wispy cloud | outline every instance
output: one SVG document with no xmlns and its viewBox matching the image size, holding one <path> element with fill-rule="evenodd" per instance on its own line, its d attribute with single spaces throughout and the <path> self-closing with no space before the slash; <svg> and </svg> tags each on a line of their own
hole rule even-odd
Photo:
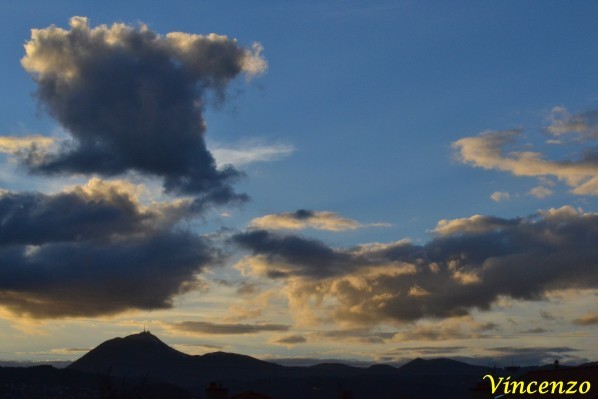
<svg viewBox="0 0 598 399">
<path fill-rule="evenodd" d="M 594 110 L 578 114 L 570 114 L 565 107 L 554 107 L 551 111 L 549 118 L 549 125 L 545 128 L 552 136 L 559 138 L 568 135 L 573 135 L 578 140 L 598 139 L 598 111 Z"/>
<path fill-rule="evenodd" d="M 282 229 L 291 230 L 299 230 L 309 228 L 331 231 L 337 231 L 352 230 L 367 227 L 386 227 L 390 224 L 384 223 L 363 224 L 352 219 L 342 217 L 335 212 L 323 211 L 316 211 L 301 209 L 294 212 L 286 212 L 266 215 L 252 220 L 249 226 L 251 228 L 259 229 L 278 230 Z"/>
<path fill-rule="evenodd" d="M 598 313 L 593 313 L 595 314 L 588 314 L 581 317 L 577 319 L 573 320 L 573 323 L 579 325 L 587 326 L 592 325 L 598 325 Z"/>
<path fill-rule="evenodd" d="M 46 150 L 56 144 L 55 138 L 38 135 L 32 135 L 30 136 L 0 136 L 0 152 L 12 154 L 18 154 L 24 151 L 34 152 L 37 150 Z"/>
<path fill-rule="evenodd" d="M 490 197 L 493 201 L 498 202 L 510 200 L 510 194 L 507 192 L 503 192 L 495 191 Z"/>
<path fill-rule="evenodd" d="M 172 327 L 177 330 L 197 334 L 229 335 L 246 334 L 252 334 L 267 331 L 287 331 L 289 326 L 281 324 L 272 324 L 268 323 L 258 324 L 224 323 L 216 323 L 200 321 L 184 321 L 173 324 Z"/>
<path fill-rule="evenodd" d="M 287 144 L 266 144 L 257 142 L 255 140 L 229 145 L 215 143 L 209 144 L 209 148 L 219 168 L 227 167 L 225 165 L 231 165 L 238 167 L 261 162 L 270 162 L 283 159 L 291 155 L 295 150 L 294 146 Z"/>
<path fill-rule="evenodd" d="M 457 157 L 461 162 L 485 169 L 509 172 L 517 176 L 525 176 L 540 177 L 553 176 L 564 182 L 572 188 L 572 193 L 580 195 L 598 195 L 598 152 L 587 151 L 578 159 L 570 159 L 562 161 L 556 161 L 546 160 L 542 153 L 527 151 L 512 151 L 505 153 L 505 147 L 514 144 L 521 135 L 520 130 L 486 132 L 474 137 L 463 138 L 453 143 L 453 147 L 457 152 Z"/>
<path fill-rule="evenodd" d="M 307 342 L 307 340 L 304 336 L 300 335 L 287 335 L 289 336 L 284 336 L 275 338 L 270 341 L 271 343 L 276 344 L 287 346 L 291 346 Z"/>
</svg>

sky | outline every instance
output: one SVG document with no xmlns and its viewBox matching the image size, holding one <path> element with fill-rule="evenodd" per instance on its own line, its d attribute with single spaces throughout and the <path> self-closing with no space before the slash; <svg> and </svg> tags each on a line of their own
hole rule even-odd
<svg viewBox="0 0 598 399">
<path fill-rule="evenodd" d="M 294 365 L 334 359 L 357 364 L 387 363 L 397 365 L 417 357 L 448 357 L 484 365 L 537 364 L 554 361 L 575 364 L 598 359 L 598 66 L 597 2 L 527 1 L 479 2 L 389 1 L 178 1 L 169 2 L 5 1 L 0 6 L 1 75 L 0 140 L 0 361 L 74 360 L 103 341 L 148 329 L 168 344 L 186 353 L 235 352 Z"/>
</svg>

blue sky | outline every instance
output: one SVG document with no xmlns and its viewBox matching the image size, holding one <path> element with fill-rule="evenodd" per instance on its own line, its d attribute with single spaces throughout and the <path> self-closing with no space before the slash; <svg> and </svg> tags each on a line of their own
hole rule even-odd
<svg viewBox="0 0 598 399">
<path fill-rule="evenodd" d="M 220 34 L 235 39 L 240 52 L 259 42 L 264 51 L 252 54 L 268 64 L 249 79 L 247 67 L 227 80 L 224 100 L 208 90 L 202 94 L 206 146 L 220 165 L 231 161 L 245 176 L 231 184 L 236 193 L 246 193 L 251 199 L 240 205 L 231 199 L 175 220 L 161 213 L 170 204 L 206 194 L 177 186 L 178 193 L 162 191 L 161 182 L 168 174 L 131 163 L 115 174 L 99 167 L 56 174 L 27 173 L 40 165 L 23 163 L 23 142 L 18 151 L 2 140 L 0 188 L 12 193 L 72 194 L 74 185 L 89 187 L 77 199 L 106 195 L 111 180 L 144 211 L 169 220 L 168 235 L 185 230 L 198 239 L 210 236 L 211 244 L 228 254 L 226 259 L 213 259 L 176 281 L 177 289 L 163 293 L 170 308 L 125 301 L 109 311 L 44 311 L 22 303 L 28 294 L 51 306 L 18 284 L 0 286 L 0 321 L 12 343 L 0 348 L 8 358 L 75 357 L 67 348 L 88 348 L 106 338 L 139 330 L 139 323 L 150 322 L 165 340 L 183 350 L 212 347 L 266 357 L 326 357 L 396 362 L 424 354 L 501 359 L 536 348 L 528 362 L 558 356 L 571 361 L 596 358 L 596 324 L 596 233 L 598 97 L 596 76 L 598 28 L 594 22 L 598 7 L 594 2 L 520 1 L 490 2 L 337 1 L 283 2 L 131 2 L 110 4 L 93 2 L 8 2 L 0 5 L 2 25 L 0 136 L 25 138 L 40 135 L 62 140 L 73 137 L 66 117 L 49 116 L 45 108 L 59 105 L 35 98 L 40 68 L 20 65 L 32 30 L 54 25 L 68 31 L 71 16 L 87 16 L 89 29 L 121 22 L 136 29 L 143 23 L 156 33 Z M 575 249 L 583 253 L 543 273 L 555 277 L 536 286 L 502 288 L 486 280 L 497 270 L 517 270 L 521 281 L 543 270 L 541 265 L 514 265 L 512 259 L 524 255 L 525 249 L 496 249 L 450 267 L 457 253 L 436 261 L 433 246 L 448 247 L 458 240 L 462 253 L 481 251 L 486 240 L 509 240 L 530 233 L 529 255 L 540 260 L 542 251 L 563 257 L 573 249 L 562 242 L 588 243 Z M 434 269 L 433 262 L 452 276 L 444 282 L 415 277 L 407 291 L 415 298 L 434 297 L 434 289 L 470 293 L 477 284 L 493 295 L 485 301 L 480 299 L 407 317 L 400 307 L 433 305 L 400 301 L 392 292 L 406 289 L 398 273 L 406 265 Z M 421 261 L 384 252 L 370 243 L 391 246 L 405 239 L 427 256 Z M 317 257 L 323 247 L 336 253 L 338 265 L 330 271 L 311 270 L 314 265 L 332 266 Z M 280 326 L 245 334 L 217 334 L 204 323 L 213 323 L 225 331 L 252 326 Z M 381 314 L 367 308 L 386 295 L 395 299 Z M 388 273 L 398 284 L 380 292 L 378 273 Z M 574 275 L 586 273 L 585 282 L 571 281 L 561 269 L 569 267 Z M 269 253 L 255 234 L 258 225 L 267 233 Z M 354 284 L 354 297 L 337 287 L 357 281 L 370 286 Z M 117 278 L 98 261 L 98 272 L 111 281 Z M 77 297 L 57 294 L 50 301 L 76 301 Z M 539 233 L 542 227 L 561 238 L 551 241 Z M 26 338 L 41 331 L 44 338 L 34 345 Z M 67 281 L 56 280 L 50 291 L 62 291 Z M 182 292 L 181 287 L 195 278 L 202 283 Z M 321 297 L 309 290 L 319 283 L 325 288 Z M 240 164 L 231 149 L 251 160 Z M 435 324 L 447 335 L 426 332 Z M 4 221 L 5 237 L 16 234 Z M 292 252 L 294 245 L 303 248 L 302 257 Z M 409 352 L 395 351 L 400 345 L 413 347 Z M 314 305 L 318 314 L 306 315 Z M 94 241 L 95 250 L 107 249 Z"/>
</svg>

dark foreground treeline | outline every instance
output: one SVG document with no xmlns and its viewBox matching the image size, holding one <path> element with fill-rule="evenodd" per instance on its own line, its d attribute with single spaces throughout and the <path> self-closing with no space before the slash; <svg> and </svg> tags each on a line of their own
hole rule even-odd
<svg viewBox="0 0 598 399">
<path fill-rule="evenodd" d="M 378 373 L 363 369 L 359 374 L 350 369 L 344 369 L 339 365 L 330 365 L 313 368 L 290 368 L 289 376 L 296 372 L 297 376 L 267 378 L 251 380 L 244 380 L 241 375 L 222 379 L 218 382 L 228 388 L 232 396 L 244 391 L 255 391 L 276 399 L 337 399 L 339 391 L 350 392 L 353 399 L 372 399 L 377 398 L 400 399 L 450 398 L 461 399 L 469 397 L 469 388 L 477 382 L 479 376 L 473 375 L 428 376 L 424 375 L 400 376 L 395 373 Z M 205 399 L 204 389 L 189 390 L 159 381 L 159 376 L 141 378 L 133 376 L 113 376 L 87 373 L 66 369 L 57 369 L 51 366 L 37 366 L 22 368 L 0 367 L 0 398 L 92 398 L 103 399 L 154 398 L 177 399 L 190 398 Z"/>
<path fill-rule="evenodd" d="M 418 359 L 405 366 L 405 370 L 388 366 L 375 366 L 368 368 L 359 368 L 336 364 L 325 364 L 309 367 L 286 367 L 289 376 L 274 376 L 270 378 L 246 379 L 241 375 L 232 375 L 228 378 L 223 378 L 218 382 L 229 389 L 229 399 L 246 391 L 258 392 L 271 399 L 336 399 L 340 398 L 361 399 L 451 399 L 492 398 L 491 394 L 473 396 L 472 388 L 480 385 L 481 377 L 486 373 L 492 373 L 496 376 L 508 374 L 503 370 L 489 370 L 446 359 L 426 360 Z M 31 367 L 0 367 L 0 398 L 5 399 L 27 398 L 40 399 L 60 398 L 115 399 L 206 399 L 205 384 L 200 388 L 185 388 L 161 381 L 159 377 L 117 376 L 90 373 L 66 369 L 58 369 L 51 366 L 35 366 Z M 519 371 L 517 379 L 525 380 L 530 378 L 549 379 L 554 370 L 539 368 L 532 372 Z M 596 375 L 589 375 L 588 371 L 598 374 L 598 367 L 594 366 L 585 370 L 581 377 L 592 382 L 592 392 L 580 397 L 591 399 L 596 398 Z M 575 367 L 567 370 L 566 379 L 575 379 Z M 202 381 L 205 376 L 198 376 L 197 380 Z M 552 394 L 551 398 L 562 397 Z M 536 396 L 524 395 L 531 398 Z"/>
<path fill-rule="evenodd" d="M 29 367 L 0 367 L 0 399 L 19 399 L 23 398 L 40 399 L 140 399 L 189 399 L 194 396 L 185 389 L 161 382 L 151 382 L 143 378 L 130 378 L 88 373 L 65 369 L 58 369 L 51 366 L 33 366 Z"/>
</svg>

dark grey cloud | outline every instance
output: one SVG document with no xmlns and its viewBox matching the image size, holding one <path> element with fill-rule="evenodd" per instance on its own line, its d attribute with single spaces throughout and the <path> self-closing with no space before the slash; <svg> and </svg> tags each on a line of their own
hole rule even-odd
<svg viewBox="0 0 598 399">
<path fill-rule="evenodd" d="M 496 330 L 500 330 L 500 326 L 498 324 L 491 322 L 485 322 L 487 323 L 483 323 L 476 328 L 475 330 L 479 332 L 489 331 Z"/>
<path fill-rule="evenodd" d="M 544 320 L 553 321 L 557 320 L 557 317 L 552 314 L 549 312 L 545 311 L 541 311 L 540 314 L 540 315 Z"/>
<path fill-rule="evenodd" d="M 526 329 L 528 330 L 521 331 L 521 333 L 526 334 L 540 334 L 548 332 L 550 332 L 551 331 L 540 327 L 535 327 L 537 328 Z"/>
<path fill-rule="evenodd" d="M 380 323 L 386 321 L 411 321 L 427 317 L 444 318 L 468 314 L 472 309 L 488 310 L 500 296 L 526 300 L 539 300 L 550 290 L 573 288 L 598 288 L 598 214 L 584 213 L 568 206 L 520 218 L 508 219 L 475 216 L 471 218 L 440 222 L 431 241 L 424 245 L 416 245 L 403 241 L 387 244 L 371 244 L 342 249 L 334 249 L 319 241 L 291 235 L 280 235 L 265 231 L 250 231 L 233 236 L 233 242 L 252 253 L 244 262 L 254 273 L 291 281 L 289 293 L 295 304 L 302 302 L 316 304 L 328 297 L 336 306 L 326 308 L 309 305 L 323 320 L 327 317 L 362 324 Z"/>
<path fill-rule="evenodd" d="M 577 319 L 573 320 L 573 324 L 585 326 L 598 325 L 598 314 L 587 314 Z"/>
<path fill-rule="evenodd" d="M 25 314 L 37 317 L 90 316 L 116 313 L 131 309 L 156 309 L 172 307 L 172 297 L 193 288 L 194 277 L 204 265 L 213 260 L 214 254 L 201 238 L 189 233 L 172 231 L 162 231 L 145 235 L 107 241 L 94 241 L 51 243 L 35 248 L 21 245 L 0 247 L 0 304 L 16 314 Z"/>
<path fill-rule="evenodd" d="M 235 235 L 232 240 L 240 246 L 251 250 L 254 254 L 266 256 L 272 264 L 279 259 L 292 264 L 292 269 L 288 272 L 273 268 L 268 271 L 268 277 L 285 277 L 289 275 L 326 276 L 333 276 L 341 273 L 341 269 L 351 264 L 352 259 L 351 255 L 333 249 L 319 241 L 291 235 L 283 236 L 277 235 L 265 230 L 256 230 Z"/>
<path fill-rule="evenodd" d="M 141 210 L 135 200 L 127 193 L 118 191 L 116 187 L 107 186 L 103 192 L 91 193 L 81 189 L 50 195 L 34 192 L 17 193 L 7 192 L 0 194 L 0 245 L 17 244 L 38 245 L 51 242 L 76 241 L 107 238 L 115 234 L 125 235 L 144 231 L 152 221 L 159 217 L 156 213 Z"/>
<path fill-rule="evenodd" d="M 414 353 L 433 356 L 436 355 L 443 355 L 463 351 L 467 351 L 469 348 L 462 346 L 415 346 L 417 347 L 412 347 L 396 348 L 388 352 L 389 355 L 409 355 L 413 356 Z"/>
<path fill-rule="evenodd" d="M 180 344 L 175 344 L 175 346 L 180 347 L 190 347 L 201 348 L 207 350 L 214 350 L 219 351 L 224 349 L 225 347 L 222 345 L 217 345 L 201 343 L 184 343 Z"/>
<path fill-rule="evenodd" d="M 291 214 L 294 218 L 299 220 L 303 220 L 311 218 L 315 216 L 315 212 L 310 210 L 302 209 L 300 209 L 296 211 L 291 213 Z"/>
<path fill-rule="evenodd" d="M 228 83 L 241 73 L 258 74 L 265 70 L 265 62 L 260 55 L 261 47 L 244 48 L 233 39 L 213 34 L 205 36 L 175 32 L 162 36 L 144 26 L 137 28 L 122 24 L 89 28 L 87 18 L 75 17 L 70 20 L 70 31 L 55 26 L 33 30 L 22 64 L 38 85 L 36 95 L 43 108 L 63 126 L 71 137 L 54 153 L 40 149 L 32 150 L 23 158 L 32 171 L 43 173 L 81 173 L 111 176 L 131 171 L 162 178 L 164 189 L 171 194 L 191 194 L 198 197 L 198 207 L 210 203 L 224 203 L 234 200 L 245 200 L 245 196 L 235 193 L 229 184 L 241 175 L 232 167 L 217 169 L 214 159 L 206 147 L 204 137 L 206 128 L 202 114 L 209 92 L 222 99 Z"/>
<path fill-rule="evenodd" d="M 306 338 L 300 335 L 289 335 L 291 336 L 287 336 L 279 338 L 274 340 L 273 343 L 278 344 L 289 345 L 293 345 L 307 342 Z"/>
<path fill-rule="evenodd" d="M 173 324 L 172 327 L 178 330 L 192 333 L 203 334 L 228 335 L 250 334 L 268 331 L 287 331 L 290 326 L 279 324 L 271 324 L 267 323 L 261 324 L 221 323 L 216 323 L 200 321 L 184 321 Z"/>
<path fill-rule="evenodd" d="M 338 341 L 339 340 L 351 340 L 364 343 L 377 344 L 381 344 L 393 338 L 396 333 L 392 332 L 376 332 L 360 330 L 333 330 L 314 334 L 320 338 Z"/>
<path fill-rule="evenodd" d="M 156 205 L 144 208 L 122 183 L 108 183 L 94 179 L 88 185 L 51 195 L 36 193 L 18 193 L 4 192 L 0 194 L 0 305 L 13 313 L 44 318 L 71 316 L 91 316 L 113 314 L 132 309 L 156 309 L 172 307 L 173 296 L 199 287 L 200 283 L 196 276 L 204 266 L 219 264 L 221 256 L 205 238 L 177 228 L 177 218 L 185 214 L 174 205 Z"/>
</svg>

